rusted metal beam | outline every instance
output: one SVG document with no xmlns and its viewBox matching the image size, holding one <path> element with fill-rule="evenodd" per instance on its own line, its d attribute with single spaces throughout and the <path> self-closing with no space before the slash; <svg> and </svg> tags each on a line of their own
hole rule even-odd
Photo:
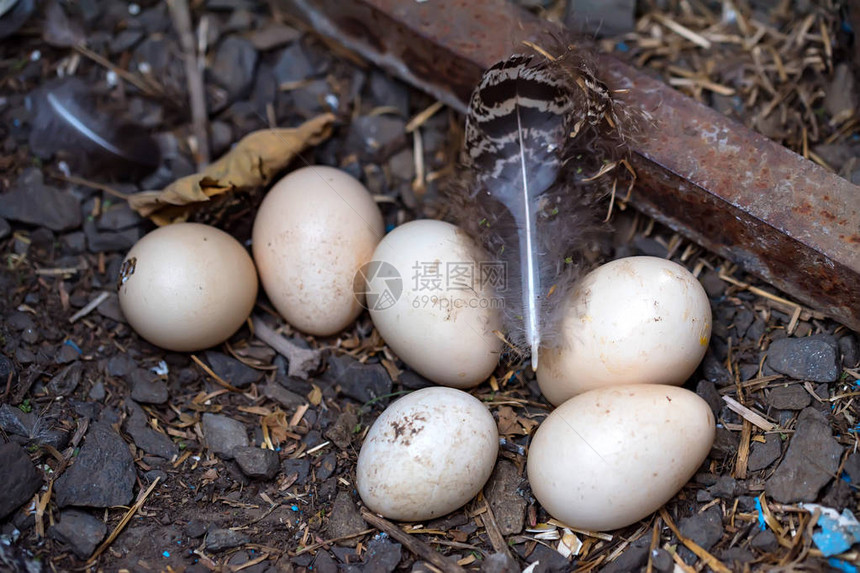
<svg viewBox="0 0 860 573">
<path fill-rule="evenodd" d="M 635 207 L 822 313 L 860 332 L 860 188 L 612 57 L 601 54 L 599 64 L 612 88 L 628 88 L 627 101 L 651 113 L 654 121 L 635 145 L 634 163 L 639 178 L 631 199 Z M 321 34 L 331 38 L 462 112 L 484 68 L 516 51 L 524 39 L 539 43 L 565 33 L 554 25 L 538 19 L 505 0 L 282 0 L 291 11 Z"/>
</svg>

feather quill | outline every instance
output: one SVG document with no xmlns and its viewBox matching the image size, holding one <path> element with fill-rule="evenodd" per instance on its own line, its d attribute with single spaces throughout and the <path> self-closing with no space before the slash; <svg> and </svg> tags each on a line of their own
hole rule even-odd
<svg viewBox="0 0 860 573">
<path fill-rule="evenodd" d="M 457 223 L 476 238 L 493 258 L 505 263 L 505 283 L 496 287 L 505 298 L 505 323 L 507 339 L 514 347 L 530 353 L 532 367 L 537 368 L 540 345 L 552 342 L 557 308 L 567 290 L 586 266 L 584 253 L 601 226 L 597 206 L 610 185 L 609 178 L 595 176 L 623 154 L 624 145 L 620 137 L 611 92 L 593 73 L 586 59 L 570 53 L 555 59 L 540 55 L 517 54 L 488 68 L 472 96 L 466 122 L 462 172 L 449 194 Z"/>
</svg>

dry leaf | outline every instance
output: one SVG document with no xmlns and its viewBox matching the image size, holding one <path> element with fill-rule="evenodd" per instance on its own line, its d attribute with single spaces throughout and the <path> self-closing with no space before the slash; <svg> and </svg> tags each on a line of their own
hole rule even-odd
<svg viewBox="0 0 860 573">
<path fill-rule="evenodd" d="M 309 402 L 314 406 L 318 406 L 322 400 L 322 392 L 320 388 L 316 384 L 312 384 L 312 390 L 309 392 L 307 397 Z"/>
<path fill-rule="evenodd" d="M 297 128 L 280 128 L 260 130 L 247 135 L 226 154 L 199 173 L 180 178 L 161 191 L 148 191 L 135 194 L 128 198 L 130 206 L 141 215 L 149 218 L 159 226 L 186 220 L 199 203 L 207 202 L 213 197 L 226 193 L 268 185 L 273 177 L 290 163 L 296 155 L 308 147 L 316 145 L 328 138 L 335 118 L 334 114 L 324 114 L 306 122 Z"/>
<path fill-rule="evenodd" d="M 501 406 L 498 411 L 498 428 L 500 435 L 528 435 L 538 424 L 538 422 L 522 416 L 518 416 L 510 406 Z"/>
</svg>

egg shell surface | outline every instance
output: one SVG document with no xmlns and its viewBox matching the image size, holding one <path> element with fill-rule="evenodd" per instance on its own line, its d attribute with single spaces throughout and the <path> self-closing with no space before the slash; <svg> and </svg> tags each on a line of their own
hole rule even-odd
<svg viewBox="0 0 860 573">
<path fill-rule="evenodd" d="M 616 384 L 682 384 L 691 376 L 704 356 L 710 340 L 712 318 L 708 297 L 700 283 L 686 268 L 674 262 L 655 257 L 639 256 L 616 260 L 596 268 L 575 285 L 562 311 L 559 340 L 555 346 L 541 348 L 537 379 L 542 393 L 555 406 L 571 397 L 588 390 Z"/>
<path fill-rule="evenodd" d="M 414 370 L 436 383 L 457 388 L 469 388 L 481 383 L 491 374 L 497 365 L 502 343 L 494 333 L 501 326 L 500 299 L 495 299 L 492 287 L 480 281 L 481 256 L 477 246 L 462 230 L 448 223 L 434 220 L 418 220 L 404 224 L 390 232 L 380 243 L 373 254 L 373 261 L 390 266 L 391 272 L 378 272 L 367 277 L 367 293 L 382 293 L 393 290 L 390 274 L 398 275 L 402 281 L 391 298 L 367 298 L 370 314 L 376 328 L 391 349 Z"/>
<path fill-rule="evenodd" d="M 411 393 L 392 403 L 372 425 L 361 448 L 356 469 L 357 490 L 366 506 L 392 520 L 419 521 L 442 516 L 464 505 L 481 490 L 491 475 L 498 453 L 498 431 L 492 415 L 478 399 L 463 391 L 445 387 L 429 387 Z"/>
<path fill-rule="evenodd" d="M 341 170 L 324 166 L 309 166 L 291 172 L 274 185 L 261 204 L 253 227 L 253 254 L 264 290 L 277 311 L 294 327 L 308 334 L 326 336 L 336 334 L 351 324 L 362 310 L 362 301 L 356 298 L 353 283 L 356 272 L 369 259 L 384 233 L 383 218 L 371 195 L 359 181 Z"/>
<path fill-rule="evenodd" d="M 595 531 L 612 530 L 632 524 L 652 513 L 673 497 L 695 473 L 709 453 L 715 437 L 715 420 L 709 405 L 694 393 L 676 386 L 658 385 L 625 385 L 593 390 L 570 399 L 554 410 L 538 428 L 530 445 L 527 461 L 528 478 L 535 497 L 553 517 L 572 527 Z"/>
<path fill-rule="evenodd" d="M 256 300 L 258 286 L 256 270 L 252 260 L 243 246 L 229 234 L 214 227 L 193 223 L 178 223 L 156 229 L 139 240 L 125 257 L 121 270 L 118 288 L 119 303 L 126 320 L 138 334 L 156 346 L 175 351 L 194 351 L 220 344 L 237 331 L 250 314 Z"/>
</svg>

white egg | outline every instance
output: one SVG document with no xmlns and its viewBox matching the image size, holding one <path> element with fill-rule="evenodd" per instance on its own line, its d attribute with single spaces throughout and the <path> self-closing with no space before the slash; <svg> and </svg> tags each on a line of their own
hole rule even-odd
<svg viewBox="0 0 860 573">
<path fill-rule="evenodd" d="M 214 227 L 192 223 L 179 223 L 156 229 L 139 240 L 128 253 L 122 265 L 118 287 L 119 304 L 127 321 L 138 334 L 153 344 L 173 351 L 195 351 L 219 344 L 235 333 L 249 316 L 256 300 L 258 284 L 255 267 L 245 248 L 230 235 Z"/>
<path fill-rule="evenodd" d="M 355 296 L 353 282 L 357 270 L 369 260 L 384 231 L 382 215 L 370 194 L 359 181 L 341 170 L 324 166 L 312 166 L 294 170 L 273 186 L 260 206 L 253 228 L 253 254 L 264 290 L 277 311 L 294 327 L 309 334 L 321 336 L 336 334 L 351 324 L 362 310 L 362 301 Z"/>
<path fill-rule="evenodd" d="M 490 263 L 483 262 L 476 245 L 464 232 L 449 223 L 433 220 L 419 220 L 404 224 L 390 232 L 377 247 L 373 255 L 374 266 L 366 267 L 368 306 L 374 325 L 389 347 L 411 368 L 436 383 L 457 388 L 473 387 L 486 379 L 496 367 L 502 343 L 494 332 L 500 328 L 501 299 L 494 297 L 493 288 L 482 276 Z"/>
<path fill-rule="evenodd" d="M 369 430 L 359 454 L 356 471 L 357 490 L 366 506 L 391 520 L 418 521 L 442 516 L 464 505 L 482 489 L 492 472 L 498 454 L 498 431 L 492 415 L 478 399 L 460 390 L 442 387 L 428 387 L 414 392 L 394 402 L 382 413 Z"/>
<path fill-rule="evenodd" d="M 675 386 L 657 385 L 628 385 L 593 390 L 570 399 L 553 411 L 536 431 L 529 449 L 527 463 L 528 478 L 535 497 L 553 517 L 572 527 L 595 531 L 611 530 L 632 524 L 655 511 L 675 495 L 694 474 L 705 459 L 712 446 L 715 434 L 715 420 L 709 405 L 693 392 Z"/>
<path fill-rule="evenodd" d="M 661 258 L 641 256 L 619 259 L 603 265 L 590 273 L 575 285 L 562 311 L 560 340 L 554 346 L 541 349 L 537 378 L 542 393 L 554 406 L 586 390 L 619 384 L 683 384 L 693 373 L 703 358 L 709 343 L 711 328 L 711 311 L 707 295 L 698 280 L 683 266 Z"/>
</svg>

